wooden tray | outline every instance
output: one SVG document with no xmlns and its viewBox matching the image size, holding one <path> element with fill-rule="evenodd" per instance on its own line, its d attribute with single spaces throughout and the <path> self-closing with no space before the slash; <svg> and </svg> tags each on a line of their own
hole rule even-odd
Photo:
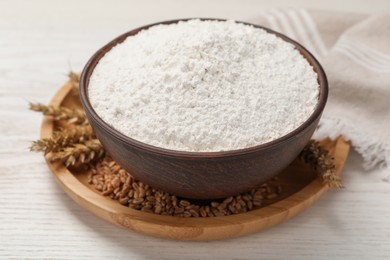
<svg viewBox="0 0 390 260">
<path fill-rule="evenodd" d="M 216 240 L 241 236 L 257 232 L 276 225 L 291 218 L 306 209 L 328 190 L 328 186 L 321 181 L 307 166 L 297 160 L 279 175 L 278 183 L 283 186 L 283 193 L 274 200 L 267 201 L 263 207 L 246 213 L 221 217 L 203 218 L 187 218 L 157 215 L 128 208 L 109 198 L 102 196 L 87 183 L 87 173 L 72 173 L 60 163 L 52 163 L 46 158 L 47 163 L 54 176 L 61 187 L 70 197 L 80 205 L 103 219 L 127 229 L 153 236 L 182 240 Z M 337 174 L 341 171 L 349 151 L 349 144 L 341 138 L 335 141 L 325 140 L 321 143 L 326 146 L 335 158 Z M 71 107 L 81 107 L 78 96 L 72 92 L 72 85 L 68 82 L 55 95 L 50 104 Z M 41 134 L 42 138 L 50 137 L 56 126 L 50 117 L 45 117 L 42 124 Z"/>
</svg>

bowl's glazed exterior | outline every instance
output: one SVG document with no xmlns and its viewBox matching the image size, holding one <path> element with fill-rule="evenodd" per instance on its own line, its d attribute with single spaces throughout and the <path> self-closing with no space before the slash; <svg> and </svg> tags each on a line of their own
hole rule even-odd
<svg viewBox="0 0 390 260">
<path fill-rule="evenodd" d="M 143 143 L 128 137 L 113 128 L 101 119 L 91 106 L 88 96 L 88 89 L 89 79 L 97 63 L 112 47 L 144 29 L 156 25 L 156 23 L 133 30 L 118 37 L 99 50 L 89 61 L 82 72 L 80 83 L 80 97 L 90 123 L 96 134 L 108 153 L 112 156 L 114 160 L 136 178 L 153 187 L 181 197 L 196 199 L 212 199 L 223 198 L 245 192 L 262 184 L 274 176 L 293 161 L 308 142 L 316 128 L 327 100 L 328 92 L 328 86 L 326 76 L 318 61 L 305 49 L 299 44 L 285 36 L 271 30 L 256 25 L 252 26 L 264 29 L 293 44 L 308 61 L 312 66 L 317 74 L 320 87 L 319 102 L 314 112 L 299 128 L 280 138 L 267 143 L 252 147 L 238 150 L 219 152 L 185 152 L 160 148 Z M 172 20 L 157 24 L 165 24 L 176 23 L 181 20 Z"/>
</svg>

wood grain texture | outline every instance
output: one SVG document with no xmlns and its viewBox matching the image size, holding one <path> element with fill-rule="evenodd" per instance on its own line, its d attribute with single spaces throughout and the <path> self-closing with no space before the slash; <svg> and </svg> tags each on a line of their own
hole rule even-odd
<svg viewBox="0 0 390 260">
<path fill-rule="evenodd" d="M 330 190 L 304 212 L 276 227 L 251 235 L 229 240 L 206 242 L 173 241 L 150 237 L 115 226 L 91 213 L 78 205 L 58 186 L 41 155 L 29 152 L 28 147 L 31 141 L 39 138 L 42 116 L 28 110 L 28 101 L 48 103 L 66 77 L 66 73 L 71 69 L 80 71 L 93 52 L 115 36 L 132 28 L 157 21 L 182 17 L 218 17 L 242 20 L 256 16 L 269 7 L 297 6 L 366 12 L 381 11 L 390 8 L 390 0 L 359 0 L 351 2 L 338 0 L 320 1 L 303 0 L 275 1 L 243 0 L 239 1 L 180 0 L 154 1 L 116 1 L 114 6 L 109 0 L 96 1 L 2 0 L 0 4 L 1 13 L 0 18 L 0 119 L 0 259 L 196 259 L 310 259 L 390 259 L 390 185 L 381 180 L 380 170 L 366 171 L 361 167 L 361 157 L 354 152 L 350 154 L 342 174 L 346 188 L 339 192 Z"/>
<path fill-rule="evenodd" d="M 60 163 L 50 163 L 50 154 L 47 154 L 46 160 L 51 171 L 63 190 L 75 201 L 80 205 L 103 219 L 125 228 L 153 236 L 181 240 L 193 240 L 202 241 L 223 239 L 247 235 L 276 225 L 293 217 L 314 203 L 329 187 L 313 174 L 308 166 L 297 160 L 279 175 L 279 180 L 274 182 L 282 185 L 284 191 L 277 200 L 266 201 L 264 207 L 243 214 L 211 218 L 185 218 L 157 215 L 128 208 L 115 201 L 96 193 L 87 182 L 87 172 L 82 173 L 78 172 L 73 173 L 68 170 Z M 336 141 L 325 140 L 321 143 L 328 148 L 331 155 L 335 157 L 336 172 L 340 173 L 345 163 L 349 150 L 349 144 L 340 138 Z M 59 91 L 49 104 L 55 106 L 66 106 L 70 108 L 80 107 L 80 101 L 78 97 L 72 90 L 72 84 L 66 83 Z M 45 117 L 42 124 L 41 137 L 46 138 L 50 137 L 54 129 L 60 127 L 49 117 Z"/>
</svg>

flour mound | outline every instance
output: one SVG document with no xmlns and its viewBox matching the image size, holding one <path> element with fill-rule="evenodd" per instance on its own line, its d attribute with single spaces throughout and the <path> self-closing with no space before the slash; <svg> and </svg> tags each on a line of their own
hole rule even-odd
<svg viewBox="0 0 390 260">
<path fill-rule="evenodd" d="M 176 150 L 202 152 L 233 150 L 250 147 L 268 142 L 283 136 L 300 126 L 313 112 L 318 102 L 319 86 L 316 74 L 310 65 L 293 45 L 261 29 L 231 21 L 209 21 L 192 20 L 169 25 L 158 25 L 142 31 L 117 45 L 102 57 L 92 73 L 89 83 L 89 95 L 92 106 L 100 117 L 110 125 L 127 136 L 142 142 L 159 147 Z"/>
</svg>

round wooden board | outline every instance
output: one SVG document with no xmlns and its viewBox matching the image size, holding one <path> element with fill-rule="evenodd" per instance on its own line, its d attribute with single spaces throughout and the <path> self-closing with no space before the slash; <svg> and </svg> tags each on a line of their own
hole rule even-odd
<svg viewBox="0 0 390 260">
<path fill-rule="evenodd" d="M 181 240 L 196 240 L 200 241 L 225 239 L 254 233 L 276 225 L 291 218 L 306 209 L 328 190 L 328 186 L 321 181 L 306 165 L 297 160 L 281 173 L 276 182 L 283 186 L 283 191 L 278 198 L 266 201 L 263 207 L 241 214 L 220 217 L 202 218 L 187 218 L 157 215 L 128 208 L 109 198 L 102 196 L 87 183 L 87 172 L 71 172 L 60 163 L 51 163 L 46 156 L 47 164 L 61 187 L 70 197 L 80 205 L 103 219 L 127 229 L 153 236 Z M 341 172 L 349 151 L 349 144 L 341 138 L 335 141 L 323 140 L 322 144 L 326 146 L 335 159 L 337 173 Z M 72 85 L 68 82 L 55 95 L 50 104 L 71 107 L 81 107 L 78 95 L 72 92 Z M 45 117 L 42 124 L 41 137 L 46 138 L 51 136 L 53 131 L 57 127 L 50 117 Z"/>
</svg>

